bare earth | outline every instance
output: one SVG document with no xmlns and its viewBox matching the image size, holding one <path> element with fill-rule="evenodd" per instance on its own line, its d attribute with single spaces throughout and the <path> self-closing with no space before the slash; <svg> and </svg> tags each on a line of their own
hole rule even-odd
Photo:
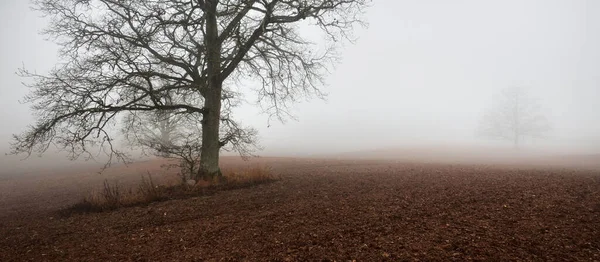
<svg viewBox="0 0 600 262">
<path fill-rule="evenodd" d="M 0 261 L 241 261 L 335 261 L 463 261 L 467 260 L 520 261 L 600 261 L 600 170 L 592 168 L 580 169 L 569 168 L 511 165 L 405 163 L 392 160 L 347 160 L 263 158 L 251 162 L 270 166 L 282 179 L 277 182 L 254 187 L 220 192 L 211 196 L 154 203 L 146 207 L 123 208 L 112 212 L 61 217 L 55 211 L 79 200 L 84 193 L 99 186 L 104 178 L 118 179 L 124 184 L 134 184 L 148 169 L 161 183 L 175 179 L 174 171 L 160 171 L 161 161 L 137 163 L 128 167 L 115 167 L 100 175 L 94 173 L 98 169 L 64 170 L 57 174 L 4 177 L 0 179 Z M 247 164 L 235 158 L 225 158 L 224 166 Z"/>
</svg>

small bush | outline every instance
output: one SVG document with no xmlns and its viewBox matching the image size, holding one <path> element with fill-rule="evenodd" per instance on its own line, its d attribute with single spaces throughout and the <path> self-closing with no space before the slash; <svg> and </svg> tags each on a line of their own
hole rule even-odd
<svg viewBox="0 0 600 262">
<path fill-rule="evenodd" d="M 112 187 L 109 183 L 107 179 L 104 182 L 103 190 L 100 196 L 100 198 L 96 197 L 91 200 L 96 201 L 100 200 L 99 201 L 103 202 L 103 205 L 107 207 L 116 206 L 117 206 L 121 205 L 122 201 L 122 196 L 118 183 L 115 183 Z"/>
<path fill-rule="evenodd" d="M 150 174 L 149 173 L 147 181 L 143 176 L 141 182 L 138 188 L 138 198 L 133 201 L 138 201 L 144 203 L 154 202 L 160 200 L 165 197 L 164 194 L 164 190 L 162 190 L 162 187 L 155 185 Z"/>
</svg>

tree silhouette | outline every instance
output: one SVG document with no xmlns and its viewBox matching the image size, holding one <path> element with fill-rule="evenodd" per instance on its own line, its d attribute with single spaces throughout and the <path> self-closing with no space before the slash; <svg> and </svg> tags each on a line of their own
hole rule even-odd
<svg viewBox="0 0 600 262">
<path fill-rule="evenodd" d="M 524 138 L 528 137 L 532 138 L 541 137 L 547 132 L 552 129 L 546 117 L 542 114 L 540 106 L 532 96 L 523 88 L 514 87 L 502 90 L 486 113 L 481 119 L 479 127 L 479 134 L 488 138 L 506 140 L 512 142 L 515 148 L 519 148 Z"/>
<path fill-rule="evenodd" d="M 44 152 L 52 143 L 71 152 L 73 157 L 88 153 L 90 145 L 108 146 L 111 157 L 125 158 L 124 154 L 113 147 L 113 139 L 106 129 L 123 114 L 168 111 L 175 115 L 187 114 L 199 120 L 201 128 L 200 168 L 197 176 L 207 178 L 220 175 L 219 152 L 227 144 L 247 140 L 247 134 L 227 111 L 229 105 L 236 104 L 241 98 L 234 88 L 258 82 L 257 95 L 268 113 L 278 117 L 285 116 L 287 105 L 302 96 L 322 95 L 319 89 L 323 83 L 323 76 L 337 59 L 335 51 L 340 39 L 350 39 L 353 26 L 362 24 L 361 15 L 370 0 L 118 0 L 34 0 L 34 7 L 52 20 L 45 32 L 60 46 L 61 63 L 44 76 L 24 69 L 19 72 L 21 76 L 33 78 L 29 85 L 33 90 L 25 100 L 32 103 L 37 122 L 23 133 L 14 137 L 13 153 Z M 322 52 L 302 36 L 300 27 L 311 25 L 326 35 L 327 47 Z M 165 103 L 162 97 L 172 97 L 173 103 Z"/>
</svg>

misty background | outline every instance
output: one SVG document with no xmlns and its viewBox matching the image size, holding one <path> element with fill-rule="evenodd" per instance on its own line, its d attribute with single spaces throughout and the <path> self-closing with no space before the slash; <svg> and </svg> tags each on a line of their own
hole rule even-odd
<svg viewBox="0 0 600 262">
<path fill-rule="evenodd" d="M 313 156 L 356 151 L 424 146 L 472 147 L 477 146 L 511 146 L 510 141 L 498 143 L 476 137 L 475 132 L 479 120 L 501 89 L 516 86 L 526 87 L 533 96 L 537 98 L 553 128 L 545 139 L 527 140 L 524 148 L 560 154 L 579 154 L 600 153 L 600 6 L 600 0 L 510 0 L 506 1 L 376 0 L 367 11 L 368 28 L 357 28 L 355 34 L 359 39 L 353 44 L 346 44 L 340 51 L 342 60 L 327 78 L 327 86 L 321 90 L 328 94 L 327 100 L 313 99 L 291 106 L 295 118 L 282 123 L 261 113 L 261 109 L 252 103 L 257 99 L 251 95 L 245 98 L 249 102 L 236 110 L 236 117 L 244 123 L 259 129 L 263 150 L 258 155 L 281 156 Z M 0 152 L 7 152 L 12 134 L 21 132 L 34 121 L 27 105 L 19 102 L 29 92 L 15 72 L 22 66 L 42 74 L 58 62 L 56 46 L 39 33 L 46 25 L 46 20 L 38 13 L 29 9 L 29 2 L 21 0 L 2 0 L 0 7 Z M 2 154 L 0 164 L 5 169 L 16 165 L 13 160 L 22 158 Z"/>
</svg>

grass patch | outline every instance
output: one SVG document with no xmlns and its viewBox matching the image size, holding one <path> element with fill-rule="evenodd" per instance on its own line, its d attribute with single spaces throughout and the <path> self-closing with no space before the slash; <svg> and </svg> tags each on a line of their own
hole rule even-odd
<svg viewBox="0 0 600 262">
<path fill-rule="evenodd" d="M 142 176 L 141 180 L 137 187 L 124 188 L 116 182 L 111 184 L 108 180 L 104 180 L 103 187 L 98 191 L 93 191 L 79 202 L 72 205 L 60 211 L 64 215 L 68 215 L 78 213 L 88 213 L 109 211 L 124 207 L 141 206 L 154 202 L 176 199 L 183 199 L 191 197 L 210 195 L 223 190 L 228 190 L 242 188 L 276 181 L 280 179 L 274 175 L 271 169 L 265 166 L 252 166 L 254 167 L 234 168 L 226 168 L 222 170 L 223 178 L 216 178 L 212 181 L 199 181 L 194 185 L 183 184 L 173 185 L 159 185 L 155 184 L 150 173 L 146 176 Z"/>
<path fill-rule="evenodd" d="M 272 181 L 280 179 L 274 176 L 272 171 L 269 167 L 263 166 L 255 166 L 253 167 L 249 167 L 234 169 L 225 169 L 222 171 L 225 179 L 225 183 L 229 185 L 251 185 L 258 184 L 262 183 L 266 181 Z"/>
</svg>

